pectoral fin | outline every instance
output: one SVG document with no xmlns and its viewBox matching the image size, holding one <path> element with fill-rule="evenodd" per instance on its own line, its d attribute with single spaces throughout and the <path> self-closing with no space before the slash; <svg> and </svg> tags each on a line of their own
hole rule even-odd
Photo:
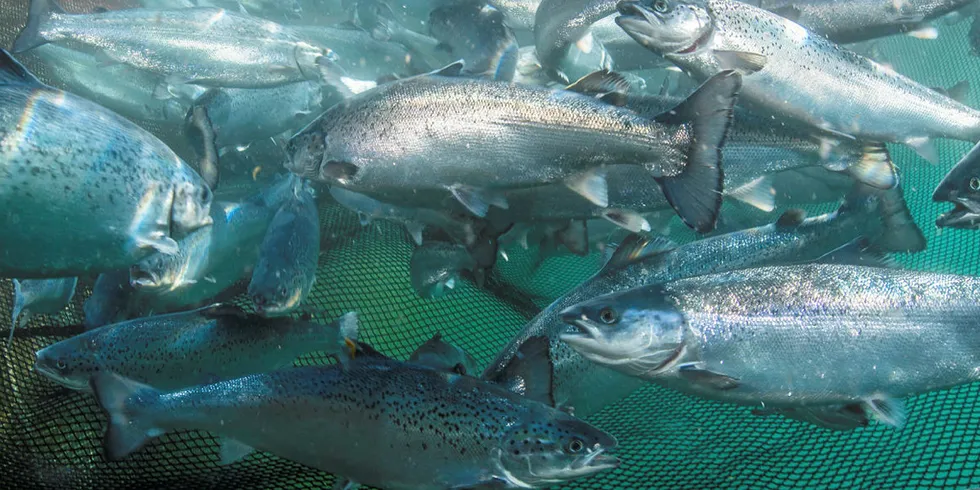
<svg viewBox="0 0 980 490">
<path fill-rule="evenodd" d="M 768 61 L 767 57 L 761 54 L 737 51 L 714 50 L 713 53 L 719 64 L 722 70 L 733 70 L 743 75 L 748 75 L 759 71 L 764 68 Z"/>
<path fill-rule="evenodd" d="M 904 404 L 901 400 L 886 396 L 874 396 L 862 402 L 867 413 L 881 422 L 892 427 L 901 429 L 907 420 L 906 410 Z"/>
<path fill-rule="evenodd" d="M 680 366 L 679 374 L 686 380 L 692 383 L 708 387 L 722 391 L 737 388 L 740 384 L 738 380 L 726 375 L 713 372 L 712 371 L 700 368 L 692 364 Z"/>
<path fill-rule="evenodd" d="M 233 439 L 226 438 L 221 441 L 219 456 L 221 465 L 228 465 L 243 459 L 253 452 L 254 448 Z"/>
</svg>

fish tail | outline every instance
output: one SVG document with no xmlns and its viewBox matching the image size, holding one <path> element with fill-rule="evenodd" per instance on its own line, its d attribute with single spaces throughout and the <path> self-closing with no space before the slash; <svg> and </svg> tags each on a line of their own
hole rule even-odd
<svg viewBox="0 0 980 490">
<path fill-rule="evenodd" d="M 49 20 L 52 14 L 61 14 L 65 13 L 63 9 L 52 0 L 31 0 L 29 8 L 28 18 L 25 26 L 12 45 L 12 53 L 20 53 L 48 43 L 50 41 L 43 38 L 40 31 L 42 25 Z"/>
<path fill-rule="evenodd" d="M 148 440 L 163 434 L 163 430 L 153 426 L 148 420 L 147 411 L 157 404 L 161 393 L 153 388 L 110 372 L 101 372 L 94 375 L 90 382 L 98 403 L 108 415 L 109 422 L 104 441 L 106 458 L 113 461 L 119 460 L 142 447 Z"/>
<path fill-rule="evenodd" d="M 876 249 L 887 252 L 916 252 L 926 249 L 926 240 L 922 232 L 913 219 L 910 211 L 905 201 L 901 185 L 897 184 L 893 188 L 885 190 L 877 189 L 872 186 L 858 182 L 847 196 L 844 203 L 838 211 L 840 213 L 869 211 L 877 214 L 882 226 L 880 233 L 874 237 L 868 237 Z"/>
<path fill-rule="evenodd" d="M 15 329 L 19 326 L 23 326 L 26 320 L 21 320 L 20 324 L 18 324 L 18 319 L 22 314 L 27 316 L 27 312 L 24 310 L 26 299 L 22 291 L 20 280 L 14 279 L 12 281 L 14 292 L 14 300 L 12 310 L 12 320 L 11 329 L 7 344 L 9 348 L 12 341 Z"/>
<path fill-rule="evenodd" d="M 198 157 L 198 171 L 200 175 L 212 191 L 217 189 L 219 181 L 219 154 L 216 142 L 216 134 L 206 106 L 196 102 L 193 107 L 189 110 L 185 119 L 184 130 Z"/>
<path fill-rule="evenodd" d="M 657 117 L 658 122 L 689 125 L 692 135 L 686 166 L 680 174 L 659 179 L 667 200 L 685 223 L 696 231 L 703 233 L 714 230 L 721 207 L 723 195 L 723 175 L 721 151 L 730 127 L 736 98 L 741 86 L 741 75 L 730 70 L 721 72 L 704 83 L 697 91 L 675 108 Z"/>
</svg>

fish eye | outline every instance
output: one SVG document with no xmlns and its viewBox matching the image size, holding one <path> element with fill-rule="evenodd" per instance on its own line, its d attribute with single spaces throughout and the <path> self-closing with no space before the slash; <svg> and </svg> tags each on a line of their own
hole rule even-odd
<svg viewBox="0 0 980 490">
<path fill-rule="evenodd" d="M 579 439 L 573 439 L 567 446 L 568 451 L 572 453 L 576 453 L 581 452 L 584 448 L 584 442 Z"/>
<path fill-rule="evenodd" d="M 599 313 L 599 318 L 603 323 L 608 324 L 612 324 L 617 322 L 618 316 L 614 310 L 609 307 L 604 307 Z"/>
<path fill-rule="evenodd" d="M 287 288 L 283 286 L 281 286 L 278 290 L 278 292 L 281 297 L 285 297 L 288 293 Z"/>
<path fill-rule="evenodd" d="M 970 189 L 976 191 L 980 191 L 980 178 L 974 176 L 970 178 L 969 185 Z"/>
<path fill-rule="evenodd" d="M 453 366 L 453 372 L 460 375 L 466 375 L 466 370 L 462 363 L 458 363 Z"/>
<path fill-rule="evenodd" d="M 667 13 L 669 10 L 669 4 L 667 0 L 655 0 L 653 3 L 653 7 L 656 12 L 661 13 Z"/>
<path fill-rule="evenodd" d="M 56 361 L 55 365 L 57 369 L 62 370 L 66 369 L 67 365 L 64 361 L 60 359 Z"/>
</svg>

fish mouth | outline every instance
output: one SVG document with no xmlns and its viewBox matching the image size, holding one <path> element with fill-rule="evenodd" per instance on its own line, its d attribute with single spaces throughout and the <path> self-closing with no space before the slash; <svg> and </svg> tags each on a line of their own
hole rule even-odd
<svg viewBox="0 0 980 490">
<path fill-rule="evenodd" d="M 131 286 L 138 288 L 144 287 L 151 288 L 159 286 L 161 281 L 157 274 L 151 271 L 145 270 L 137 265 L 130 266 L 130 282 Z"/>
<path fill-rule="evenodd" d="M 654 13 L 643 7 L 639 1 L 622 1 L 617 4 L 617 10 L 621 16 L 615 17 L 615 22 L 629 35 L 640 44 L 647 47 L 655 46 L 654 38 L 647 33 L 665 26 L 665 22 Z M 692 54 L 709 42 L 714 29 L 708 29 L 690 45 L 678 50 L 666 50 L 672 54 L 685 55 Z"/>
<path fill-rule="evenodd" d="M 604 454 L 606 450 L 602 448 L 591 453 L 580 460 L 573 468 L 575 470 L 586 470 L 595 472 L 618 467 L 621 463 L 620 459 L 612 455 Z"/>
<path fill-rule="evenodd" d="M 80 391 L 86 391 L 90 389 L 88 382 L 80 382 L 71 378 L 62 377 L 53 369 L 39 362 L 35 362 L 33 367 L 35 372 L 58 384 L 73 390 Z"/>
<path fill-rule="evenodd" d="M 662 21 L 654 15 L 648 14 L 646 10 L 637 2 L 633 1 L 626 1 L 617 3 L 617 9 L 620 14 L 615 20 L 616 24 L 640 44 L 647 47 L 654 46 L 653 38 L 645 33 L 657 27 L 648 27 L 652 24 L 656 26 L 664 25 Z"/>
<path fill-rule="evenodd" d="M 956 197 L 950 201 L 954 206 L 953 210 L 942 214 L 936 219 L 936 226 L 940 228 L 980 229 L 980 203 L 975 202 L 967 198 Z"/>
</svg>

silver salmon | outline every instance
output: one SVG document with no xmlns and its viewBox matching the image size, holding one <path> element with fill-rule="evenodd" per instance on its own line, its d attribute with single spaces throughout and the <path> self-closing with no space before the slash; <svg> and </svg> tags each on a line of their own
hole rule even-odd
<svg viewBox="0 0 980 490">
<path fill-rule="evenodd" d="M 889 425 L 900 427 L 906 418 L 902 398 L 975 381 L 980 370 L 980 337 L 975 327 L 980 308 L 980 278 L 876 267 L 827 264 L 812 264 L 796 266 L 766 267 L 702 276 L 596 298 L 563 310 L 561 318 L 579 328 L 561 338 L 591 360 L 635 376 L 706 399 L 764 408 L 858 408 Z"/>
<path fill-rule="evenodd" d="M 672 206 L 689 226 L 701 231 L 712 230 L 721 201 L 722 178 L 720 148 L 727 132 L 739 84 L 739 75 L 727 71 L 710 80 L 678 107 L 653 120 L 579 92 L 430 74 L 389 83 L 353 97 L 333 107 L 288 143 L 289 169 L 301 176 L 343 186 L 355 191 L 381 193 L 388 189 L 411 189 L 419 193 L 448 190 L 475 215 L 484 216 L 491 204 L 506 209 L 508 205 L 500 190 L 562 182 L 597 205 L 606 206 L 608 198 L 603 165 L 621 163 L 640 165 L 656 178 Z M 439 72 L 457 74 L 463 67 L 457 63 Z"/>
</svg>

